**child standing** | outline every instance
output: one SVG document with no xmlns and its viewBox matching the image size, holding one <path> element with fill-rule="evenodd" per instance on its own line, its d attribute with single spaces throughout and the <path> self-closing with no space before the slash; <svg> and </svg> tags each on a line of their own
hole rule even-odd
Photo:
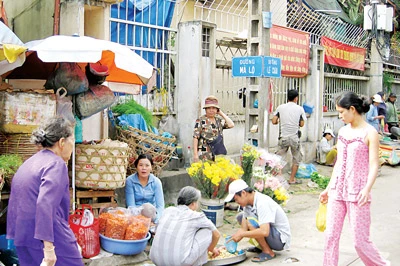
<svg viewBox="0 0 400 266">
<path fill-rule="evenodd" d="M 370 240 L 370 205 L 371 201 L 370 192 L 378 173 L 379 162 L 378 158 L 379 144 L 378 133 L 373 126 L 369 125 L 364 119 L 362 115 L 370 110 L 368 98 L 364 97 L 360 97 L 356 94 L 352 92 L 347 92 L 340 96 L 336 100 L 336 108 L 339 113 L 339 116 L 346 125 L 339 130 L 337 147 L 338 153 L 336 162 L 329 185 L 319 196 L 320 201 L 325 203 L 328 202 L 327 225 L 325 233 L 324 266 L 331 266 L 338 265 L 339 251 L 339 242 L 345 216 L 348 214 L 355 247 L 358 255 L 365 265 L 375 266 L 382 265 L 390 265 L 390 263 L 383 258 L 375 246 Z"/>
</svg>

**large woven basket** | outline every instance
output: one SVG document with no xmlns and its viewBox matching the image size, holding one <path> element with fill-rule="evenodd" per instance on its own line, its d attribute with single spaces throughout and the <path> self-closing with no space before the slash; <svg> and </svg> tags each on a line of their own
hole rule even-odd
<svg viewBox="0 0 400 266">
<path fill-rule="evenodd" d="M 39 151 L 42 148 L 30 142 L 31 134 L 8 134 L 0 133 L 0 154 L 13 154 L 20 155 L 24 161 Z"/>
<path fill-rule="evenodd" d="M 124 187 L 125 185 L 128 160 L 129 147 L 112 147 L 99 144 L 95 145 L 81 144 L 76 144 L 75 169 L 76 177 L 75 181 L 76 187 L 101 190 L 109 190 Z"/>
<path fill-rule="evenodd" d="M 151 155 L 154 163 L 153 168 L 153 175 L 159 176 L 163 169 L 171 158 L 176 148 L 176 139 L 174 136 L 171 138 L 164 137 L 150 132 L 146 132 L 133 127 L 128 127 L 128 129 L 122 129 L 121 127 L 117 127 L 118 140 L 128 143 L 130 150 L 128 170 L 127 168 L 128 174 L 132 174 L 136 172 L 136 170 L 133 163 L 140 154 L 147 154 Z"/>
</svg>

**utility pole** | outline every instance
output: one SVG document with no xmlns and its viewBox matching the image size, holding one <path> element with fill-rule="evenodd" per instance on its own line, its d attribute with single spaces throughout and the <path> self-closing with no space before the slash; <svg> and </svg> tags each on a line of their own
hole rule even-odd
<svg viewBox="0 0 400 266">
<path fill-rule="evenodd" d="M 249 95 L 249 99 L 247 102 L 245 118 L 245 140 L 256 146 L 267 149 L 269 145 L 268 136 L 268 127 L 269 121 L 268 108 L 270 100 L 269 95 L 270 78 L 264 77 L 249 77 L 247 80 L 247 91 Z M 269 56 L 270 40 L 270 29 L 263 27 L 263 20 L 262 13 L 270 11 L 270 0 L 248 0 L 249 23 L 248 32 L 247 51 L 249 56 Z M 253 108 L 254 102 L 258 98 L 258 108 Z M 257 126 L 257 131 L 253 132 L 249 131 L 255 126 Z"/>
</svg>

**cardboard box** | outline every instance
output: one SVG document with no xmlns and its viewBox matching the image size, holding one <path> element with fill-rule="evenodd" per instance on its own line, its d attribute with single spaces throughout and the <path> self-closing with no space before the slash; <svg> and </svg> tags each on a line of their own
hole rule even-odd
<svg viewBox="0 0 400 266">
<path fill-rule="evenodd" d="M 50 118 L 56 116 L 56 99 L 55 94 L 44 93 L 18 92 L 10 92 L 0 91 L 0 130 L 6 133 L 31 133 L 36 128 Z"/>
</svg>

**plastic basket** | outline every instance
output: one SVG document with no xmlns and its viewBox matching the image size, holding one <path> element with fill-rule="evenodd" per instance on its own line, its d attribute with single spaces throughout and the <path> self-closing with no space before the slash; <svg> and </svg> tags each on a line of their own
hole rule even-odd
<svg viewBox="0 0 400 266">
<path fill-rule="evenodd" d="M 76 187 L 103 190 L 107 190 L 120 188 L 125 186 L 127 166 L 128 162 L 129 148 L 128 146 L 124 147 L 106 146 L 98 144 L 94 145 L 82 144 L 77 144 L 76 147 L 75 166 L 76 178 L 75 182 Z"/>
<path fill-rule="evenodd" d="M 118 140 L 128 143 L 130 150 L 129 163 L 127 171 L 129 175 L 137 171 L 136 170 L 133 163 L 140 154 L 147 154 L 151 155 L 154 163 L 153 170 L 153 174 L 159 176 L 162 171 L 162 168 L 168 163 L 172 156 L 176 148 L 176 139 L 174 136 L 171 138 L 164 137 L 150 132 L 146 132 L 133 127 L 129 127 L 126 129 L 120 128 L 122 127 L 117 127 Z"/>
</svg>

